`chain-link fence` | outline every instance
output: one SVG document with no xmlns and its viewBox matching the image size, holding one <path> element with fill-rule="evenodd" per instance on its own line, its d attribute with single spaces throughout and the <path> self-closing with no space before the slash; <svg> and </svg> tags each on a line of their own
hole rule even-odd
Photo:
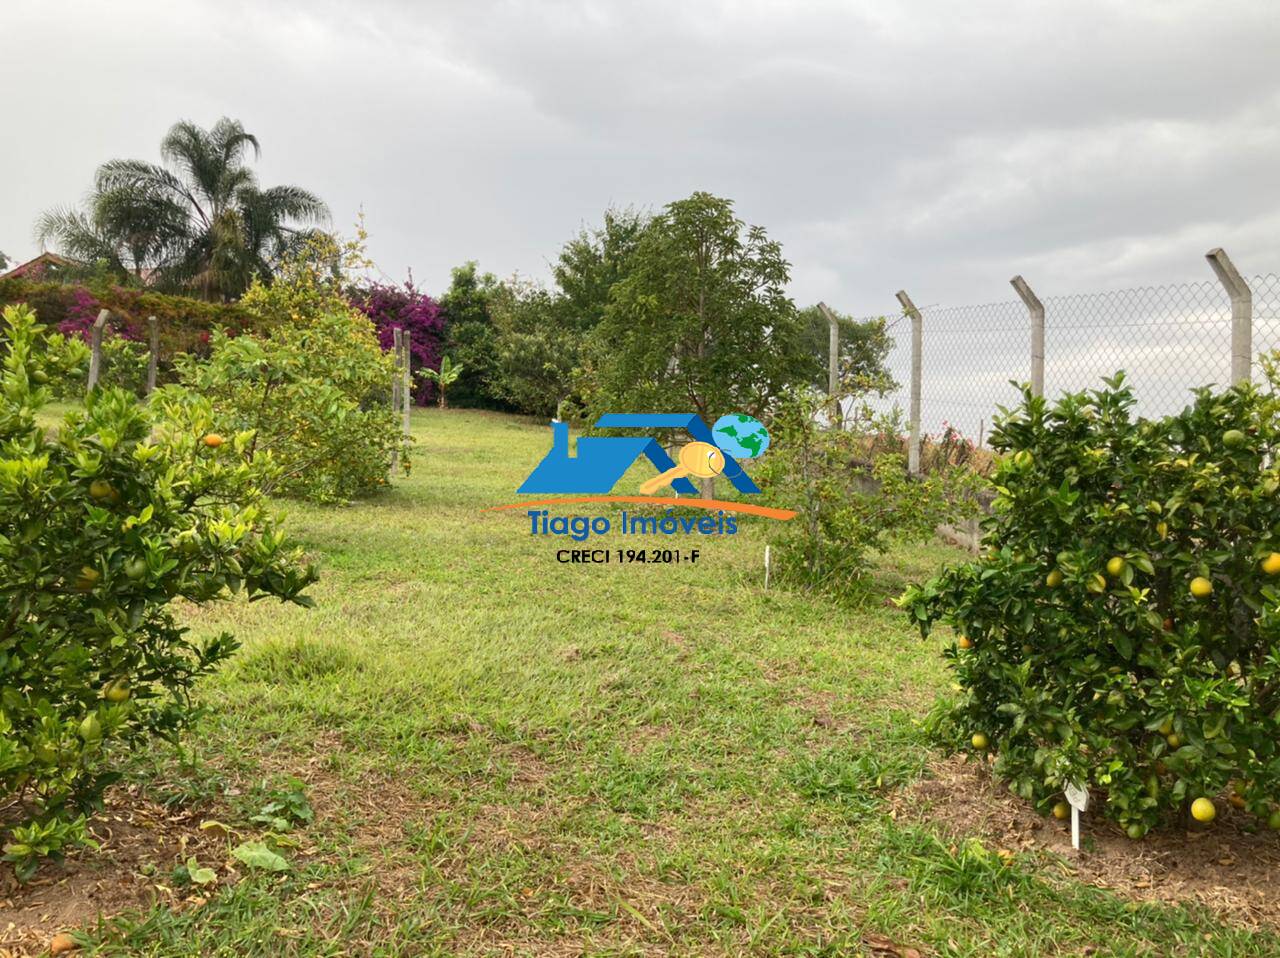
<svg viewBox="0 0 1280 958">
<path fill-rule="evenodd" d="M 1137 400 L 1139 415 L 1154 416 L 1179 411 L 1189 400 L 1192 387 L 1232 382 L 1233 304 L 1224 285 L 1209 278 L 1198 282 L 1044 298 L 1044 394 L 1051 399 L 1062 392 L 1100 387 L 1102 378 L 1123 370 Z M 999 407 L 1018 403 L 1019 392 L 1011 383 L 1032 381 L 1033 315 L 1027 304 L 1017 299 L 977 306 L 917 306 L 921 321 L 920 430 L 924 436 L 938 436 L 949 425 L 971 440 L 986 442 Z M 912 317 L 900 307 L 886 314 L 893 347 L 886 363 L 897 387 L 870 404 L 881 413 L 900 412 L 905 431 L 910 408 Z M 1270 274 L 1250 277 L 1253 374 L 1258 379 L 1257 356 L 1280 348 L 1280 277 Z"/>
</svg>

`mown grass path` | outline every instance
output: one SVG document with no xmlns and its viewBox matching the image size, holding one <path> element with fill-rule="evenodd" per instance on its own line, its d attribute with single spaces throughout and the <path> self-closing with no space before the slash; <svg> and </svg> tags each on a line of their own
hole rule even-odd
<svg viewBox="0 0 1280 958">
<path fill-rule="evenodd" d="M 315 823 L 294 833 L 293 870 L 284 876 L 245 875 L 200 905 L 118 920 L 100 935 L 103 952 L 157 955 L 400 955 L 859 954 L 877 934 L 930 953 L 954 955 L 1127 954 L 1276 955 L 1276 940 L 1220 927 L 1205 915 L 1163 906 L 1130 904 L 1098 890 L 1052 879 L 1034 866 L 954 850 L 921 826 L 900 826 L 886 813 L 885 795 L 920 775 L 930 757 L 915 723 L 946 680 L 935 641 L 922 642 L 881 600 L 850 610 L 807 595 L 761 590 L 762 520 L 742 519 L 737 537 L 700 540 L 697 565 L 572 566 L 554 561 L 560 542 L 531 536 L 524 515 L 481 511 L 505 501 L 550 443 L 545 425 L 485 413 L 418 411 L 414 474 L 374 501 L 329 510 L 289 505 L 291 531 L 324 565 L 315 611 L 240 603 L 188 614 L 197 634 L 231 629 L 245 646 L 231 666 L 202 689 L 210 713 L 190 743 L 195 772 L 159 752 L 139 769 L 153 791 L 249 815 L 256 794 L 298 776 L 318 812 Z M 957 555 L 941 547 L 898 549 L 879 574 L 885 595 Z"/>
</svg>

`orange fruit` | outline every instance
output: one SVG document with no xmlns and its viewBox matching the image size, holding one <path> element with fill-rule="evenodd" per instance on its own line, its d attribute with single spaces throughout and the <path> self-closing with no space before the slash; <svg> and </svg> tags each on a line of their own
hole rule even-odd
<svg viewBox="0 0 1280 958">
<path fill-rule="evenodd" d="M 1189 588 L 1192 595 L 1197 598 L 1204 598 L 1210 595 L 1213 591 L 1213 584 L 1208 578 L 1201 576 L 1197 576 L 1191 580 Z"/>
<path fill-rule="evenodd" d="M 110 499 L 114 492 L 112 485 L 107 481 L 103 479 L 98 479 L 91 482 L 89 488 L 89 493 L 92 498 L 100 501 Z"/>
<path fill-rule="evenodd" d="M 1212 800 L 1205 797 L 1196 798 L 1191 807 L 1191 814 L 1194 819 L 1205 824 L 1212 821 L 1216 818 L 1216 808 Z"/>
<path fill-rule="evenodd" d="M 989 744 L 989 740 L 985 734 L 980 732 L 974 734 L 971 739 L 971 743 L 974 749 L 983 750 L 987 748 Z"/>
<path fill-rule="evenodd" d="M 1269 575 L 1276 575 L 1280 574 L 1280 553 L 1275 552 L 1271 552 L 1261 563 L 1262 570 Z"/>
<path fill-rule="evenodd" d="M 1055 804 L 1052 809 L 1052 813 L 1055 819 L 1060 820 L 1065 820 L 1069 818 L 1071 810 L 1070 805 L 1064 801 L 1060 801 Z"/>
<path fill-rule="evenodd" d="M 209 433 L 203 437 L 203 443 L 206 447 L 215 449 L 221 446 L 224 442 L 223 437 L 216 433 Z"/>
<path fill-rule="evenodd" d="M 1063 573 L 1057 569 L 1053 569 L 1047 576 L 1045 581 L 1048 588 L 1056 588 L 1062 584 L 1063 580 Z"/>
<path fill-rule="evenodd" d="M 1119 578 L 1123 573 L 1127 567 L 1127 562 L 1122 556 L 1113 556 L 1107 563 L 1107 572 L 1114 578 Z"/>
<path fill-rule="evenodd" d="M 960 649 L 965 650 L 971 649 L 973 646 L 972 640 L 965 636 L 960 636 L 957 641 L 957 645 Z"/>
</svg>

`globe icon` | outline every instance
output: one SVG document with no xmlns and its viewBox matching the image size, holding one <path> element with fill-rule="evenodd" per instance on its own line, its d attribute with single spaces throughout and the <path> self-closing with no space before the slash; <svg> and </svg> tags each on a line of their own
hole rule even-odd
<svg viewBox="0 0 1280 958">
<path fill-rule="evenodd" d="M 712 430 L 715 442 L 722 450 L 736 459 L 748 459 L 760 457 L 768 449 L 770 438 L 768 432 L 759 420 L 743 414 L 727 414 L 720 417 L 715 423 Z"/>
</svg>

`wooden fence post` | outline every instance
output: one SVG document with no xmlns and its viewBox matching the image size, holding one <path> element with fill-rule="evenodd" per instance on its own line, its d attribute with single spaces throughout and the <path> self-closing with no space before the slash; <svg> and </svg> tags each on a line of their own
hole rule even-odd
<svg viewBox="0 0 1280 958">
<path fill-rule="evenodd" d="M 91 393 L 96 387 L 101 374 L 102 356 L 102 341 L 105 326 L 110 314 L 107 309 L 102 309 L 92 327 L 90 340 L 91 350 L 91 360 L 88 376 L 87 391 Z"/>
<path fill-rule="evenodd" d="M 158 365 L 159 337 L 158 332 L 158 322 L 155 316 L 148 316 L 150 350 L 148 366 L 146 391 L 149 396 L 156 388 Z"/>
<path fill-rule="evenodd" d="M 393 347 L 394 367 L 392 383 L 391 410 L 394 416 L 400 414 L 400 407 L 403 382 L 401 371 L 403 332 L 399 327 L 393 330 Z M 399 463 L 398 449 L 392 451 L 391 464 L 391 471 L 395 471 Z"/>
</svg>

